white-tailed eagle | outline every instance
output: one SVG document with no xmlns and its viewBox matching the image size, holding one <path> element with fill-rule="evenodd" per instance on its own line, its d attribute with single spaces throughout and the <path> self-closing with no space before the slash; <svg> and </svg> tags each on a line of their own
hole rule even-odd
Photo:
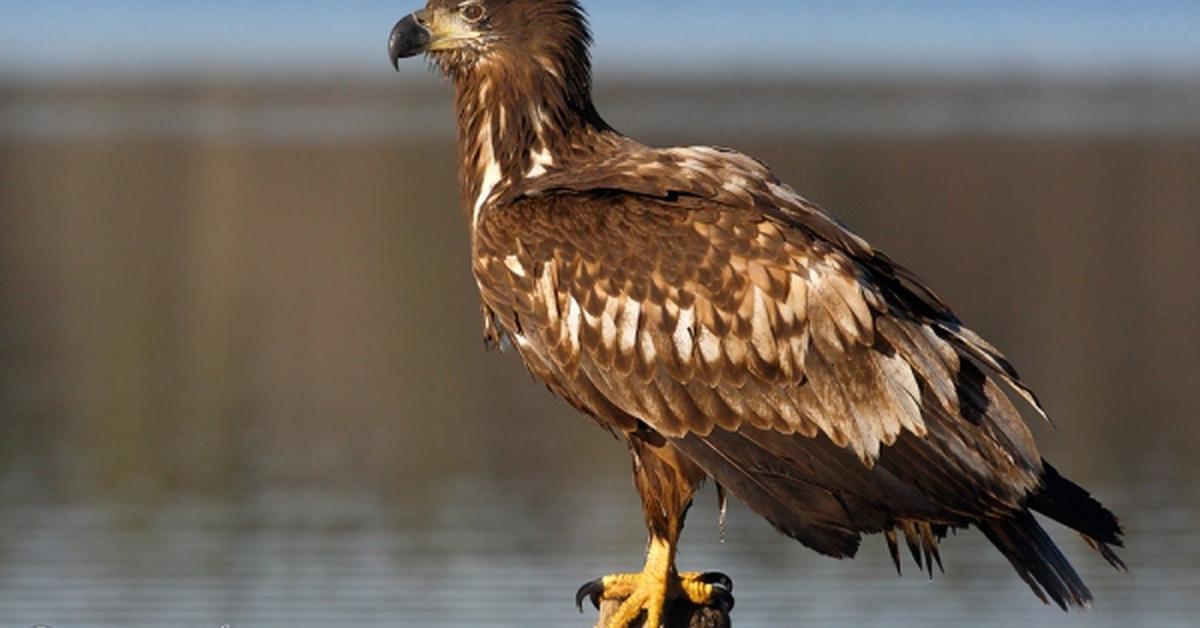
<svg viewBox="0 0 1200 628">
<path fill-rule="evenodd" d="M 940 539 L 952 528 L 976 527 L 1002 552 L 1038 596 L 1066 608 L 1092 599 L 1087 587 L 1033 516 L 1034 510 L 1075 529 L 1115 567 L 1122 564 L 1109 547 L 1121 545 L 1121 530 L 1115 516 L 1043 460 L 1009 393 L 1043 411 L 1002 354 L 968 327 L 919 279 L 778 180 L 763 163 L 733 151 L 709 147 L 651 148 L 617 132 L 602 120 L 591 100 L 590 35 L 576 0 L 432 0 L 396 25 L 389 41 L 391 59 L 427 54 L 455 85 L 462 205 L 470 225 L 472 261 L 489 338 L 510 340 L 530 370 L 555 393 L 628 443 L 650 538 L 645 567 L 639 574 L 608 576 L 583 587 L 582 595 L 624 601 L 610 624 L 659 626 L 665 603 L 682 597 L 698 604 L 729 604 L 728 581 L 719 575 L 676 572 L 673 559 L 686 512 L 700 483 L 709 477 L 787 535 L 828 556 L 852 557 L 865 533 L 883 533 L 899 569 L 898 542 L 902 535 L 919 564 L 932 573 Z"/>
</svg>

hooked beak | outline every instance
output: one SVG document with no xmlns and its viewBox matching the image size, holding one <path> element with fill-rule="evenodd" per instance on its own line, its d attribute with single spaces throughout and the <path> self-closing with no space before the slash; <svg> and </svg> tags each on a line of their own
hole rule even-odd
<svg viewBox="0 0 1200 628">
<path fill-rule="evenodd" d="M 428 50 L 433 40 L 432 32 L 423 24 L 424 20 L 417 14 L 422 12 L 418 12 L 409 15 L 398 22 L 391 32 L 389 39 L 389 57 L 394 67 L 399 70 L 399 59 L 415 56 Z"/>
</svg>

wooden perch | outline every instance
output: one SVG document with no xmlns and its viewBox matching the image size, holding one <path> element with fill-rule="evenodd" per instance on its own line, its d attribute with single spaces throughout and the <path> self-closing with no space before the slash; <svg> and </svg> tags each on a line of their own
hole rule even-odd
<svg viewBox="0 0 1200 628">
<path fill-rule="evenodd" d="M 684 599 L 667 607 L 663 628 L 730 628 L 732 624 L 728 611 L 716 608 L 695 606 Z M 605 628 L 609 618 L 616 613 L 620 605 L 620 601 L 602 601 L 598 621 L 595 628 Z M 632 628 L 649 628 L 638 622 Z"/>
</svg>

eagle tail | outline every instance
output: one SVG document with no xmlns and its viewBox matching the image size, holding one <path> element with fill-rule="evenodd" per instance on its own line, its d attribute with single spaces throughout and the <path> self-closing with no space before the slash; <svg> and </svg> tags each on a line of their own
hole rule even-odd
<svg viewBox="0 0 1200 628">
<path fill-rule="evenodd" d="M 977 522 L 977 526 L 1010 562 L 1018 574 L 1044 603 L 1052 601 L 1065 611 L 1070 607 L 1088 607 L 1094 598 L 1082 579 L 1030 511 L 1025 510 L 1004 519 L 994 519 Z"/>
<path fill-rule="evenodd" d="M 1055 468 L 1043 460 L 1042 487 L 1028 499 L 1027 506 L 1076 531 L 1115 568 L 1126 572 L 1128 568 L 1112 548 L 1123 546 L 1121 526 L 1116 516 L 1097 501 L 1083 488 L 1060 475 Z"/>
</svg>

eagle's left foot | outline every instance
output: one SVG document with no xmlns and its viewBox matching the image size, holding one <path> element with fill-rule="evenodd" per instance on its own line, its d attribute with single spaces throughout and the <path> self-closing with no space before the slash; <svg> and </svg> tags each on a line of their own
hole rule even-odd
<svg viewBox="0 0 1200 628">
<path fill-rule="evenodd" d="M 703 573 L 693 572 L 680 574 L 660 575 L 649 570 L 636 574 L 621 574 L 606 576 L 583 585 L 576 594 L 577 605 L 582 612 L 583 599 L 590 599 L 598 610 L 603 600 L 621 602 L 618 610 L 609 618 L 606 628 L 625 628 L 637 624 L 639 618 L 645 617 L 645 628 L 657 628 L 663 624 L 665 610 L 676 604 L 684 604 L 693 609 L 697 607 L 715 608 L 727 612 L 733 608 L 732 581 L 728 576 L 717 572 Z"/>
</svg>

